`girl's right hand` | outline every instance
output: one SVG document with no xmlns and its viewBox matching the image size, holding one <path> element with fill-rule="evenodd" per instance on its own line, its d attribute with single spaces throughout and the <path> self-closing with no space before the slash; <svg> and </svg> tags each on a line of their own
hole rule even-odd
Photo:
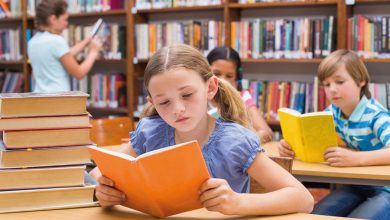
<svg viewBox="0 0 390 220">
<path fill-rule="evenodd" d="M 88 49 L 88 51 L 90 52 L 94 51 L 92 52 L 99 52 L 101 50 L 102 46 L 101 40 L 100 42 L 95 36 L 95 38 L 91 38 L 93 39 L 89 42 Z"/>
<path fill-rule="evenodd" d="M 280 156 L 287 157 L 293 157 L 291 158 L 295 157 L 295 154 L 290 145 L 283 139 L 282 139 L 278 142 L 280 143 L 278 147 L 278 149 Z"/>
<path fill-rule="evenodd" d="M 114 188 L 114 182 L 110 179 L 102 175 L 101 175 L 96 179 L 97 181 L 96 189 L 95 193 L 96 197 L 99 201 L 100 205 L 104 208 L 122 204 L 125 201 L 125 197 L 126 198 L 124 193 Z"/>
</svg>

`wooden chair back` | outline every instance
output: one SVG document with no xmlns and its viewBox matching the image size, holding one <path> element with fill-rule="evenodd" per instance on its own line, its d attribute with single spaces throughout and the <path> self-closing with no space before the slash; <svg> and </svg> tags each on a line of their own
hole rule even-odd
<svg viewBox="0 0 390 220">
<path fill-rule="evenodd" d="M 91 120 L 92 127 L 90 132 L 91 140 L 99 146 L 118 145 L 122 143 L 122 138 L 129 138 L 129 133 L 132 129 L 132 123 L 129 117 L 118 117 L 114 118 L 109 118 L 97 119 Z"/>
<path fill-rule="evenodd" d="M 288 157 L 276 157 L 272 156 L 271 159 L 282 167 L 290 173 L 291 173 L 293 159 Z M 250 179 L 250 193 L 265 193 L 266 191 L 255 179 L 251 178 Z"/>
</svg>

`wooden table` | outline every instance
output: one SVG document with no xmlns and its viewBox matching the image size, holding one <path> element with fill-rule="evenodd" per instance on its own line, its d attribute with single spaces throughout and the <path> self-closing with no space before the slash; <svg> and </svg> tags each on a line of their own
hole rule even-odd
<svg viewBox="0 0 390 220">
<path fill-rule="evenodd" d="M 295 159 L 292 166 L 292 173 L 295 177 L 301 181 L 317 182 L 336 183 L 347 184 L 370 185 L 390 186 L 390 165 L 380 166 L 351 167 L 332 167 L 322 163 L 309 163 L 300 161 Z M 278 149 L 277 151 L 278 142 L 273 142 L 262 145 L 268 155 L 272 156 L 279 156 Z"/>
<path fill-rule="evenodd" d="M 65 220 L 118 220 L 141 219 L 156 219 L 149 215 L 144 214 L 128 208 L 118 206 L 110 210 L 105 210 L 100 207 L 95 207 L 71 209 L 52 210 L 44 211 L 26 212 L 14 213 L 0 214 L 0 219 L 3 220 Z M 351 219 L 349 218 L 345 218 L 325 216 L 299 213 L 277 216 L 228 216 L 215 212 L 211 212 L 204 209 L 200 209 L 183 213 L 169 217 L 169 219 L 178 219 L 182 220 L 193 219 L 247 219 L 276 220 L 298 219 L 301 220 L 324 220 Z"/>
</svg>

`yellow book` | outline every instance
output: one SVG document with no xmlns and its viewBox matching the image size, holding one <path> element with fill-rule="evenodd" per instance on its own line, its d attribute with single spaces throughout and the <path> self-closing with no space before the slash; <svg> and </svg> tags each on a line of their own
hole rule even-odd
<svg viewBox="0 0 390 220">
<path fill-rule="evenodd" d="M 284 108 L 280 108 L 278 111 L 283 136 L 287 143 L 291 145 L 297 159 L 307 162 L 324 162 L 324 152 L 328 147 L 337 146 L 337 136 L 333 119 L 333 116 L 331 112 L 317 112 L 302 114 L 292 109 Z"/>
</svg>

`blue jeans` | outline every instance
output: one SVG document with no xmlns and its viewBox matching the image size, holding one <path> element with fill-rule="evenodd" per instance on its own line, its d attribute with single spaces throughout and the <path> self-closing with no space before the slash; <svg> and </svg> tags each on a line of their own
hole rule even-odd
<svg viewBox="0 0 390 220">
<path fill-rule="evenodd" d="M 383 187 L 377 186 L 349 185 L 343 185 L 322 200 L 314 207 L 313 214 L 358 218 L 378 220 L 383 219 L 390 219 L 390 192 L 386 191 Z"/>
</svg>

